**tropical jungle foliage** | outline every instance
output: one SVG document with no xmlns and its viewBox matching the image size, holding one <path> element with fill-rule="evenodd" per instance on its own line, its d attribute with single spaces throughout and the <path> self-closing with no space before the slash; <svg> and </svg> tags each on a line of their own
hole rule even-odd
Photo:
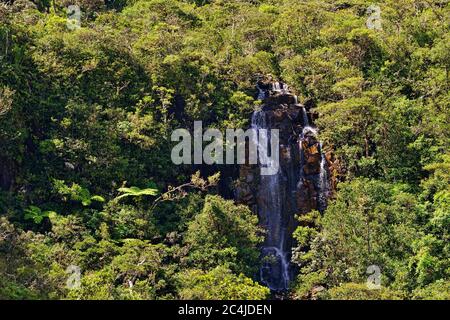
<svg viewBox="0 0 450 320">
<path fill-rule="evenodd" d="M 294 299 L 450 299 L 450 158 L 449 147 L 450 63 L 449 2 L 445 0 L 379 0 L 382 29 L 367 28 L 369 1 L 359 0 L 29 0 L 13 0 L 0 2 L 0 299 L 269 299 L 269 290 L 257 282 L 259 246 L 264 235 L 252 210 L 229 199 L 215 167 L 174 166 L 171 161 L 171 132 L 177 128 L 191 128 L 197 119 L 214 128 L 246 127 L 256 101 L 255 81 L 258 74 L 270 74 L 288 83 L 301 100 L 316 112 L 321 141 L 334 150 L 342 168 L 337 191 L 326 212 L 299 216 L 293 259 L 299 270 L 288 296 Z M 380 290 L 367 290 L 367 266 L 378 265 L 382 274 Z M 68 6 L 76 3 L 81 9 L 81 28 L 68 28 Z M 73 266 L 81 271 L 79 286 L 69 286 Z"/>
</svg>

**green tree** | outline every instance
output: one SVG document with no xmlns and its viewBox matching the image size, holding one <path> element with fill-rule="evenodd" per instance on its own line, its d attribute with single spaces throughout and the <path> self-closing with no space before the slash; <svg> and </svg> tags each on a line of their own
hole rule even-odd
<svg viewBox="0 0 450 320">
<path fill-rule="evenodd" d="M 247 274 L 246 275 L 251 277 L 258 266 L 259 251 L 258 246 L 262 240 L 261 232 L 256 215 L 250 211 L 247 207 L 240 205 L 236 206 L 232 201 L 225 200 L 218 196 L 207 196 L 205 202 L 203 210 L 190 222 L 186 233 L 185 240 L 189 250 L 189 254 L 187 258 L 189 265 L 195 266 L 200 269 L 207 270 L 220 265 L 225 265 L 235 272 Z"/>
<path fill-rule="evenodd" d="M 269 289 L 256 283 L 242 274 L 238 275 L 234 275 L 227 267 L 219 266 L 208 272 L 198 270 L 189 270 L 179 275 L 180 288 L 178 294 L 181 299 L 196 300 L 257 300 L 266 299 L 270 293 Z"/>
</svg>

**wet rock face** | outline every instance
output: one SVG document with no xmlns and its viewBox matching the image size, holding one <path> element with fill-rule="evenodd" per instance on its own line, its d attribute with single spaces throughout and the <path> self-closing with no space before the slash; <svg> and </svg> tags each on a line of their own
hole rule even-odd
<svg viewBox="0 0 450 320">
<path fill-rule="evenodd" d="M 332 185 L 330 181 L 333 176 L 331 165 L 333 156 L 331 152 L 325 154 L 318 139 L 316 130 L 308 125 L 311 117 L 302 104 L 297 103 L 297 97 L 291 93 L 283 83 L 267 81 L 258 82 L 259 97 L 263 102 L 261 110 L 254 113 L 252 120 L 252 127 L 258 129 L 278 129 L 280 141 L 279 150 L 280 160 L 278 173 L 272 176 L 260 176 L 260 165 L 241 165 L 239 179 L 235 185 L 235 192 L 237 202 L 246 204 L 257 213 L 261 224 L 266 229 L 266 239 L 261 252 L 262 265 L 260 271 L 260 281 L 265 284 L 274 291 L 281 291 L 286 290 L 295 273 L 294 267 L 290 264 L 291 252 L 293 245 L 292 233 L 298 225 L 294 215 L 306 213 L 314 209 L 324 210 L 328 199 L 331 195 Z"/>
</svg>

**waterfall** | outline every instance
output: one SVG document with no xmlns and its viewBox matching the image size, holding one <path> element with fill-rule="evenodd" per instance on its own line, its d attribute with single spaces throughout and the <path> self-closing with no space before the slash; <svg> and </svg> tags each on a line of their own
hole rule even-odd
<svg viewBox="0 0 450 320">
<path fill-rule="evenodd" d="M 303 123 L 305 127 L 309 127 L 309 122 L 306 110 L 306 108 L 304 107 L 301 108 L 303 117 Z"/>
<path fill-rule="evenodd" d="M 272 290 L 278 291 L 287 289 L 290 280 L 289 271 L 289 262 L 288 253 L 285 248 L 286 227 L 282 218 L 282 207 L 283 209 L 282 196 L 281 173 L 279 170 L 275 175 L 261 175 L 260 179 L 258 195 L 263 202 L 258 209 L 258 214 L 263 225 L 267 232 L 265 242 L 262 248 L 262 254 L 263 264 L 260 270 L 260 280 Z M 263 133 L 267 134 L 270 129 L 265 111 L 254 111 L 252 118 L 252 128 L 256 130 L 257 136 L 264 129 Z M 266 159 L 262 159 L 268 152 L 260 152 L 262 147 L 266 151 L 267 146 L 259 143 L 258 137 L 255 137 L 258 147 L 259 159 L 259 167 L 263 166 L 262 163 L 267 163 Z M 271 138 L 269 134 L 268 140 Z"/>
<path fill-rule="evenodd" d="M 330 187 L 328 182 L 329 176 L 327 161 L 318 138 L 318 130 L 310 125 L 306 109 L 298 103 L 298 97 L 290 93 L 288 87 L 281 82 L 268 81 L 257 84 L 258 98 L 264 102 L 261 110 L 254 111 L 251 120 L 251 126 L 254 131 L 253 142 L 258 148 L 258 164 L 249 168 L 241 167 L 239 187 L 240 200 L 255 208 L 261 226 L 266 231 L 264 243 L 261 248 L 261 266 L 259 272 L 259 281 L 275 292 L 283 292 L 287 290 L 290 282 L 294 277 L 296 269 L 295 265 L 290 262 L 294 241 L 292 235 L 298 224 L 295 216 L 315 210 L 324 211 L 326 207 Z M 280 157 L 275 160 L 271 153 L 270 129 L 279 129 L 279 150 Z M 263 175 L 261 171 L 273 166 L 273 161 L 279 161 L 276 165 L 277 173 L 270 175 Z M 257 174 L 260 179 L 253 179 Z M 303 131 L 299 134 L 299 128 Z"/>
<path fill-rule="evenodd" d="M 329 196 L 329 186 L 328 173 L 326 156 L 325 155 L 322 148 L 322 143 L 320 142 L 321 161 L 320 165 L 319 184 L 319 210 L 323 210 L 325 209 L 327 204 L 327 200 Z"/>
<path fill-rule="evenodd" d="M 281 87 L 279 82 L 274 82 L 272 86 L 272 90 L 275 92 L 281 92 Z"/>
<path fill-rule="evenodd" d="M 298 99 L 297 95 L 294 95 L 294 105 L 300 108 L 302 115 L 302 123 L 303 127 L 309 127 L 309 121 L 306 109 L 304 106 L 298 103 Z"/>
<path fill-rule="evenodd" d="M 259 85 L 258 83 L 257 85 L 258 95 L 257 99 L 263 101 L 266 97 L 266 91 L 262 89 Z"/>
<path fill-rule="evenodd" d="M 302 133 L 300 137 L 302 139 L 304 139 L 307 134 L 310 133 L 314 136 L 317 136 L 318 132 L 317 129 L 308 125 L 304 127 Z"/>
</svg>

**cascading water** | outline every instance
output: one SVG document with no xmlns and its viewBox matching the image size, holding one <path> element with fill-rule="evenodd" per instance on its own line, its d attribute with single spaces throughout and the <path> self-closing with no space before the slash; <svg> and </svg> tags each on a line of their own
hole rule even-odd
<svg viewBox="0 0 450 320">
<path fill-rule="evenodd" d="M 305 127 L 309 127 L 309 121 L 306 109 L 303 105 L 298 104 L 298 97 L 295 95 L 294 94 L 295 105 L 299 107 L 301 109 L 302 115 L 303 126 Z"/>
<path fill-rule="evenodd" d="M 304 139 L 306 135 L 310 133 L 311 134 L 314 136 L 316 136 L 318 133 L 317 129 L 313 127 L 309 126 L 309 124 L 306 124 L 303 130 L 300 138 L 303 139 Z"/>
<path fill-rule="evenodd" d="M 264 199 L 264 203 L 259 208 L 258 213 L 264 227 L 267 231 L 265 242 L 262 248 L 263 265 L 260 270 L 260 280 L 272 290 L 283 290 L 287 289 L 289 281 L 289 264 L 288 255 L 285 249 L 285 235 L 286 229 L 283 225 L 282 212 L 282 186 L 280 182 L 280 170 L 276 174 L 270 175 L 261 175 L 259 186 L 259 198 Z M 259 158 L 259 163 L 260 167 L 273 165 L 266 159 L 262 159 L 268 155 L 267 145 L 259 143 L 258 137 L 262 129 L 264 134 L 268 134 L 270 129 L 265 112 L 260 110 L 253 113 L 252 120 L 252 127 L 257 133 L 255 140 L 258 146 Z M 270 135 L 267 136 L 268 145 L 270 145 Z"/>
<path fill-rule="evenodd" d="M 266 97 L 266 91 L 259 86 L 259 84 L 257 84 L 258 94 L 258 95 L 257 99 L 263 101 Z"/>
<path fill-rule="evenodd" d="M 280 82 L 274 82 L 272 86 L 272 90 L 275 92 L 281 92 L 282 90 L 282 84 L 281 86 Z"/>
<path fill-rule="evenodd" d="M 325 210 L 327 204 L 327 200 L 329 197 L 329 183 L 328 174 L 327 163 L 325 155 L 323 151 L 322 143 L 320 142 L 321 161 L 320 165 L 319 184 L 319 209 Z"/>
<path fill-rule="evenodd" d="M 306 110 L 306 108 L 305 107 L 301 107 L 303 120 L 305 127 L 309 127 L 309 121 L 308 116 Z"/>
</svg>

